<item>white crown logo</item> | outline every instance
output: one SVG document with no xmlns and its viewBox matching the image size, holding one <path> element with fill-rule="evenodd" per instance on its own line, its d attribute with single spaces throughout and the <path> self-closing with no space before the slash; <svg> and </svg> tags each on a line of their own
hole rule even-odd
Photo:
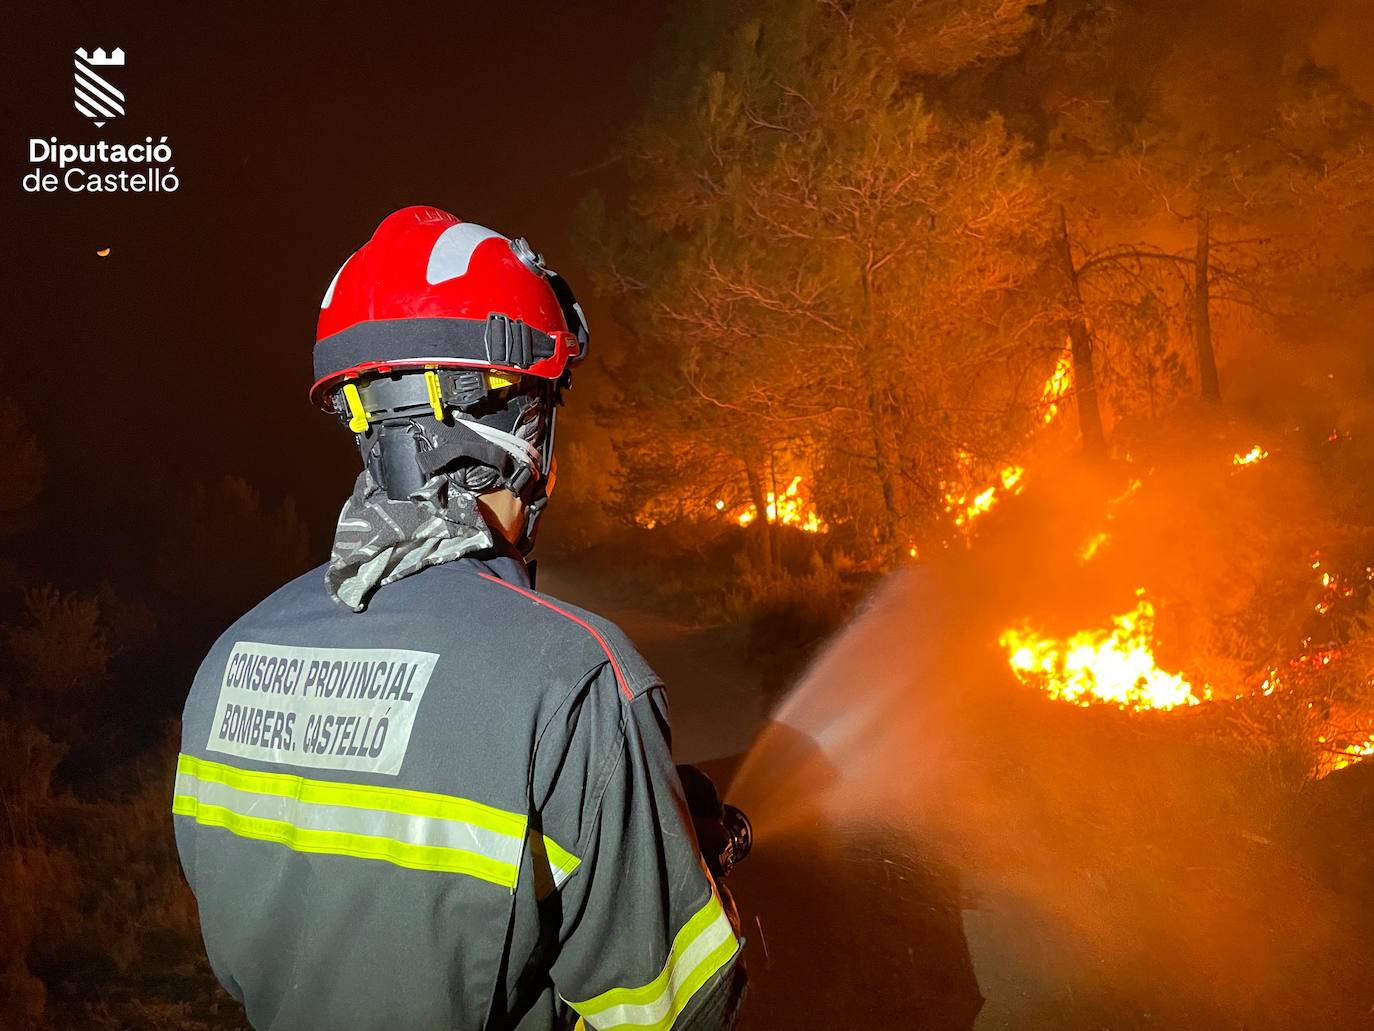
<svg viewBox="0 0 1374 1031">
<path fill-rule="evenodd" d="M 117 47 L 107 56 L 104 48 L 96 48 L 93 54 L 89 54 L 85 47 L 76 49 L 76 55 L 94 66 L 123 66 L 125 62 L 125 55 L 122 48 Z"/>
</svg>

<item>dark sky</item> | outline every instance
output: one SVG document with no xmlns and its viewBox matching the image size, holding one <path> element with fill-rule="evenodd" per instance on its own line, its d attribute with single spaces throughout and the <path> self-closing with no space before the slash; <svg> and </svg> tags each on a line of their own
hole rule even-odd
<svg viewBox="0 0 1374 1031">
<path fill-rule="evenodd" d="M 55 4 L 30 1 L 0 9 L 7 61 L 0 148 L 4 155 L 3 390 L 20 402 L 48 452 L 51 518 L 84 534 L 93 554 L 120 544 L 170 490 L 231 471 L 249 476 L 270 500 L 293 493 L 317 530 L 329 523 L 350 486 L 357 460 L 346 431 L 306 402 L 318 299 L 337 267 L 388 211 L 412 203 L 433 203 L 509 234 L 528 236 L 555 268 L 577 274 L 567 232 L 579 196 L 618 177 L 612 159 L 639 104 L 667 0 L 614 3 L 279 3 Z M 29 137 L 57 137 L 63 142 L 139 142 L 167 135 L 181 186 L 175 194 L 25 194 Z M 72 54 L 76 47 L 124 47 L 128 63 L 110 74 L 127 96 L 127 115 L 98 130 L 72 107 Z M 92 489 L 118 504 L 111 519 L 81 514 Z M 590 323 L 607 322 L 591 303 Z"/>
</svg>

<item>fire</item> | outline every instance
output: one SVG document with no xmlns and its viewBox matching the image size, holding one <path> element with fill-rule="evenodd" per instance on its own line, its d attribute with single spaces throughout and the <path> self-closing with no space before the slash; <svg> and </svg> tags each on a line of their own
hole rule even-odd
<svg viewBox="0 0 1374 1031">
<path fill-rule="evenodd" d="M 1043 689 L 1051 697 L 1083 706 L 1104 702 L 1131 709 L 1167 709 L 1195 705 L 1211 696 L 1206 688 L 1199 694 L 1183 676 L 1160 669 L 1153 654 L 1155 609 L 1139 590 L 1135 609 L 1110 618 L 1110 628 L 1081 631 L 1063 639 L 1045 636 L 1027 627 L 1007 629 L 999 639 L 1014 673 L 1023 683 Z"/>
<path fill-rule="evenodd" d="M 1355 597 L 1356 589 L 1337 574 L 1322 569 L 1320 552 L 1313 554 L 1312 570 L 1321 570 L 1320 584 L 1323 592 L 1321 597 L 1314 606 L 1316 613 L 1324 616 L 1330 613 L 1341 600 Z"/>
<path fill-rule="evenodd" d="M 829 529 L 811 505 L 800 496 L 800 488 L 803 478 L 800 474 L 793 477 L 786 490 L 779 495 L 769 490 L 765 497 L 765 517 L 769 523 L 794 527 L 808 533 L 824 533 Z M 733 517 L 740 527 L 747 527 L 758 518 L 756 505 L 750 504 Z M 724 510 L 724 501 L 717 501 L 716 510 Z"/>
<path fill-rule="evenodd" d="M 973 487 L 947 483 L 943 485 L 946 512 L 953 514 L 955 526 L 965 529 L 974 521 L 992 509 L 1002 497 L 1020 494 L 1024 488 L 1025 467 L 1010 463 L 1001 469 L 992 483 L 975 492 Z M 1040 406 L 1044 411 L 1042 425 L 1048 426 L 1058 417 L 1064 398 L 1071 387 L 1073 370 L 1071 352 L 1066 348 L 1060 355 L 1055 367 L 1042 387 Z M 964 484 L 971 479 L 972 455 L 960 449 L 957 460 Z"/>
<path fill-rule="evenodd" d="M 1264 460 L 1269 456 L 1269 452 L 1265 450 L 1258 443 L 1245 453 L 1237 453 L 1233 455 L 1232 464 L 1236 466 L 1243 466 L 1252 465 Z"/>
<path fill-rule="evenodd" d="M 946 511 L 954 515 L 955 526 L 965 527 L 992 509 L 1003 496 L 1020 494 L 1024 487 L 1024 467 L 1010 464 L 1001 470 L 996 481 L 971 497 L 968 492 L 958 493 L 946 488 Z M 961 452 L 961 463 L 970 457 Z"/>
<path fill-rule="evenodd" d="M 1072 384 L 1072 358 L 1070 350 L 1066 348 L 1061 354 L 1052 373 L 1042 388 L 1041 402 L 1044 408 L 1043 425 L 1048 427 L 1056 419 L 1061 409 L 1061 403 Z"/>
<path fill-rule="evenodd" d="M 1371 734 L 1362 741 L 1342 745 L 1331 744 L 1325 736 L 1318 737 L 1318 741 L 1324 748 L 1330 757 L 1323 765 L 1328 773 L 1346 768 L 1374 755 L 1374 734 Z"/>
<path fill-rule="evenodd" d="M 1102 547 L 1110 538 L 1110 534 L 1104 531 L 1096 534 L 1085 543 L 1080 549 L 1080 559 L 1084 562 L 1091 561 Z"/>
</svg>

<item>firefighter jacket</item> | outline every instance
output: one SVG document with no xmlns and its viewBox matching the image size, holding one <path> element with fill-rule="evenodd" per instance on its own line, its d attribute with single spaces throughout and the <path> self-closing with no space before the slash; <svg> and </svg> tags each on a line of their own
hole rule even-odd
<svg viewBox="0 0 1374 1031">
<path fill-rule="evenodd" d="M 701 859 L 669 751 L 663 686 L 615 625 L 531 590 L 523 562 L 505 556 L 437 565 L 381 589 L 359 615 L 328 598 L 319 568 L 278 590 L 226 631 L 201 664 L 185 708 L 172 811 L 182 866 L 197 899 L 206 951 L 215 974 L 259 1031 L 537 1029 L 717 1029 L 729 1026 L 743 982 L 739 942 Z"/>
</svg>

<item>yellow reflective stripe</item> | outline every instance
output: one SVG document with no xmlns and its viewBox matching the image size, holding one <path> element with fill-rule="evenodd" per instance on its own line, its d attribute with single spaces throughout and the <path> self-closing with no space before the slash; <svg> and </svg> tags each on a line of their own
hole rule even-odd
<svg viewBox="0 0 1374 1031">
<path fill-rule="evenodd" d="M 573 874 L 580 865 L 581 861 L 577 856 L 560 846 L 552 839 L 545 835 L 543 837 L 545 852 L 551 866 L 562 874 L 560 881 Z"/>
<path fill-rule="evenodd" d="M 252 801 L 220 798 L 213 802 L 183 790 L 174 797 L 173 812 L 196 819 L 198 823 L 224 828 L 240 836 L 284 844 L 296 851 L 346 855 L 386 861 L 409 868 L 469 874 L 513 889 L 518 877 L 518 861 L 528 825 L 524 816 L 465 799 L 423 791 L 309 779 L 298 775 L 248 770 L 184 754 L 178 755 L 178 781 L 218 785 L 239 792 L 282 800 L 277 808 L 311 826 L 239 811 Z M 481 830 L 464 832 L 463 844 L 474 848 L 403 838 L 425 836 L 419 821 L 405 826 L 401 837 L 317 825 L 321 821 L 355 825 L 369 813 L 383 818 L 398 816 L 444 821 L 443 827 L 462 825 Z M 559 884 L 578 868 L 581 859 L 547 836 L 540 835 Z M 343 820 L 340 812 L 311 808 L 333 806 L 357 812 L 360 817 Z M 395 821 L 364 826 L 360 830 L 395 829 Z M 225 793 L 220 788 L 213 792 L 201 790 L 200 795 Z M 483 832 L 496 837 L 478 840 Z M 510 847 L 495 844 L 506 839 Z M 514 862 L 497 857 L 508 854 Z M 452 837 L 453 830 L 438 835 Z"/>
<path fill-rule="evenodd" d="M 411 869 L 466 874 L 510 889 L 516 885 L 518 867 L 466 851 L 435 846 L 417 845 L 382 837 L 298 827 L 287 822 L 249 816 L 218 805 L 208 805 L 187 794 L 174 797 L 173 813 L 194 818 L 198 824 L 224 828 L 241 837 L 282 844 L 297 852 L 341 855 L 384 861 Z"/>
<path fill-rule="evenodd" d="M 711 923 L 721 908 L 713 893 L 707 903 L 681 928 L 676 937 L 668 959 L 659 976 L 652 981 L 638 988 L 613 988 L 585 1002 L 572 1004 L 577 1011 L 585 1016 L 590 1016 L 616 1005 L 643 1005 L 651 1002 L 660 996 L 668 981 L 677 959 L 691 942 Z"/>
<path fill-rule="evenodd" d="M 177 772 L 189 774 L 197 779 L 220 783 L 244 791 L 295 798 L 308 803 L 338 805 L 469 823 L 509 837 L 523 838 L 527 821 L 524 816 L 453 796 L 403 789 L 315 780 L 294 775 L 251 771 L 182 754 L 178 760 Z"/>
<path fill-rule="evenodd" d="M 603 1031 L 667 1031 L 699 990 L 728 963 L 740 946 L 714 890 L 711 898 L 678 932 L 664 968 L 654 980 L 637 988 L 613 988 L 585 1002 L 568 1002 L 590 1027 Z"/>
</svg>

